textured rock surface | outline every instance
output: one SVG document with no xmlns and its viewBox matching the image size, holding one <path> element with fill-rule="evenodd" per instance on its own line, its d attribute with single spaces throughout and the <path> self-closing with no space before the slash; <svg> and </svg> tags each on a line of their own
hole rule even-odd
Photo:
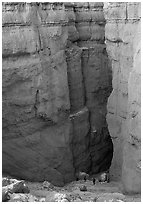
<svg viewBox="0 0 143 204">
<path fill-rule="evenodd" d="M 136 29 L 136 32 L 133 44 L 134 53 L 133 60 L 133 67 L 129 75 L 128 84 L 128 114 L 126 123 L 127 131 L 125 129 L 125 141 L 123 155 L 123 159 L 122 178 L 123 182 L 125 191 L 132 193 L 141 193 L 141 32 L 141 26 L 140 22 L 139 22 Z"/>
<path fill-rule="evenodd" d="M 74 173 L 79 170 L 94 173 L 105 170 L 110 166 L 113 148 L 106 122 L 106 107 L 107 99 L 111 91 L 111 73 L 110 66 L 106 52 L 104 41 L 104 32 L 105 20 L 103 14 L 103 3 L 50 3 L 3 3 L 3 10 L 2 18 L 3 28 L 3 48 L 2 52 L 3 56 L 3 172 L 9 173 L 20 178 L 36 181 L 42 181 L 47 180 L 56 185 L 61 185 L 74 179 Z"/>
<path fill-rule="evenodd" d="M 76 44 L 82 49 L 81 58 L 81 62 L 83 83 L 85 100 L 85 104 L 89 111 L 89 120 L 90 124 L 89 139 L 89 147 L 91 162 L 91 172 L 96 173 L 100 171 L 108 169 L 110 165 L 112 157 L 113 149 L 112 144 L 107 128 L 106 119 L 105 121 L 106 113 L 106 107 L 107 99 L 112 89 L 111 86 L 111 77 L 110 64 L 108 64 L 108 60 L 105 47 L 104 40 L 104 32 L 105 20 L 103 14 L 103 2 L 93 3 L 85 3 L 74 3 L 74 9 L 76 18 L 76 22 L 75 26 L 79 34 L 79 38 Z"/>
<path fill-rule="evenodd" d="M 111 168 L 111 173 L 114 179 L 118 180 L 122 178 L 124 189 L 127 192 L 140 192 L 141 188 L 140 184 L 141 182 L 140 168 L 141 150 L 141 134 L 140 130 L 141 126 L 141 118 L 140 114 L 141 102 L 140 95 L 141 97 L 141 83 L 140 79 L 141 75 L 140 64 L 140 28 L 141 30 L 140 23 L 141 12 L 140 10 L 141 4 L 136 2 L 137 3 L 104 3 L 104 10 L 105 16 L 107 23 L 105 29 L 105 35 L 107 50 L 109 56 L 111 61 L 112 67 L 113 78 L 112 82 L 113 90 L 108 100 L 108 109 L 107 120 L 110 133 L 113 141 L 114 149 L 114 154 L 112 163 Z"/>
<path fill-rule="evenodd" d="M 68 118 L 70 107 L 67 74 L 67 65 L 64 50 L 68 35 L 67 30 L 63 25 L 59 23 L 55 26 L 53 24 L 56 20 L 57 15 L 52 12 L 52 14 L 48 13 L 50 4 L 46 4 L 42 7 L 35 4 L 22 4 L 5 4 L 3 7 L 3 91 L 3 171 L 27 179 L 40 181 L 41 180 L 48 180 L 56 185 L 62 185 L 66 182 L 71 181 L 74 177 L 73 159 L 71 149 L 70 151 L 71 123 Z M 59 15 L 58 21 L 65 16 Z M 45 12 L 41 12 L 42 8 Z M 47 25 L 50 20 L 49 27 Z"/>
</svg>

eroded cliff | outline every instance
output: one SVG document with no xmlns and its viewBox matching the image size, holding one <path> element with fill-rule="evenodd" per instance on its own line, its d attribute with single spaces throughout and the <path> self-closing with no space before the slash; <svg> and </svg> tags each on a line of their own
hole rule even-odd
<svg viewBox="0 0 143 204">
<path fill-rule="evenodd" d="M 106 20 L 105 35 L 106 44 L 107 48 L 107 52 L 111 61 L 113 77 L 112 82 L 113 90 L 108 100 L 107 109 L 108 109 L 107 120 L 108 125 L 109 129 L 112 139 L 114 147 L 114 152 L 113 159 L 111 167 L 111 174 L 115 180 L 122 180 L 124 191 L 128 192 L 139 193 L 141 190 L 141 114 L 141 73 L 140 66 L 141 60 L 140 56 L 141 36 L 140 37 L 141 28 L 140 24 L 141 18 L 141 4 L 137 2 L 131 3 L 132 2 L 125 3 L 117 2 L 119 3 L 104 3 L 104 12 Z"/>
<path fill-rule="evenodd" d="M 40 181 L 47 180 L 56 185 L 61 185 L 74 179 L 74 175 L 75 171 L 81 170 L 94 173 L 108 169 L 111 163 L 113 151 L 112 142 L 108 130 L 106 120 L 106 106 L 108 97 L 111 91 L 111 70 L 106 51 L 104 40 L 104 33 L 105 21 L 103 13 L 103 3 L 16 3 L 13 2 L 9 3 L 3 3 L 3 11 L 2 15 L 3 31 L 2 39 L 3 45 L 2 49 L 3 59 L 3 172 L 25 179 L 36 181 Z"/>
</svg>

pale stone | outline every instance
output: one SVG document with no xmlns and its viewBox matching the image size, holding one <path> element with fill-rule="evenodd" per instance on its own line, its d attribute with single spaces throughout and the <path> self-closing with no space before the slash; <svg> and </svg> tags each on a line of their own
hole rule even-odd
<svg viewBox="0 0 143 204">
<path fill-rule="evenodd" d="M 104 11 L 107 22 L 105 29 L 106 42 L 107 48 L 107 52 L 109 56 L 112 61 L 112 65 L 113 81 L 112 79 L 113 91 L 108 99 L 107 110 L 108 108 L 107 121 L 108 125 L 112 140 L 113 138 L 114 150 L 113 159 L 110 172 L 111 172 L 112 176 L 118 180 L 122 179 L 123 191 L 127 193 L 140 193 L 141 189 L 141 178 L 139 164 L 141 160 L 141 154 L 140 156 L 141 146 L 141 130 L 140 132 L 141 124 L 141 115 L 140 111 L 141 93 L 140 54 L 140 3 L 135 2 L 121 3 L 104 3 Z M 117 177 L 117 175 L 120 171 L 120 173 Z"/>
</svg>

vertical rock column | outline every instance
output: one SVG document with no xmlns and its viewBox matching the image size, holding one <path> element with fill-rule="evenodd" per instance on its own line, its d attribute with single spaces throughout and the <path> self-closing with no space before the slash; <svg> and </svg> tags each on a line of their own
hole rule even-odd
<svg viewBox="0 0 143 204">
<path fill-rule="evenodd" d="M 79 34 L 76 27 L 75 20 L 76 18 L 74 10 L 74 4 L 72 3 L 65 3 L 65 10 L 67 14 L 68 20 L 67 31 L 68 29 L 68 41 L 65 53 L 66 53 L 67 66 L 68 82 L 69 87 L 70 107 L 70 117 L 72 125 L 72 139 L 71 146 L 73 154 L 73 164 L 75 168 L 75 171 L 83 171 L 88 172 L 90 171 L 91 161 L 89 147 L 89 134 L 88 134 L 90 126 L 89 119 L 89 112 L 86 106 L 85 105 L 85 95 L 84 82 L 82 70 L 82 57 L 81 59 L 82 54 L 82 50 L 77 44 L 77 42 L 79 38 Z"/>
<path fill-rule="evenodd" d="M 83 3 L 65 3 L 65 8 L 67 12 L 68 20 L 68 41 L 66 51 L 67 61 L 68 79 L 69 87 L 71 120 L 73 125 L 73 138 L 72 136 L 74 164 L 76 170 L 83 170 L 92 173 L 96 173 L 100 171 L 103 171 L 109 168 L 111 163 L 113 150 L 112 142 L 108 130 L 106 120 L 106 107 L 107 99 L 111 91 L 111 73 L 105 46 L 104 41 L 104 31 L 105 21 L 103 11 L 103 3 Z"/>
<path fill-rule="evenodd" d="M 104 11 L 106 20 L 105 33 L 106 43 L 108 55 L 111 61 L 112 67 L 112 76 L 113 78 L 112 82 L 113 90 L 108 100 L 107 108 L 108 107 L 107 121 L 109 129 L 113 142 L 114 146 L 114 150 L 113 159 L 111 167 L 111 174 L 115 180 L 119 180 L 122 178 L 124 189 L 127 192 L 140 192 L 140 142 L 141 138 L 140 131 L 140 15 L 140 3 L 104 3 Z"/>
<path fill-rule="evenodd" d="M 133 67 L 129 75 L 128 82 L 128 113 L 125 127 L 124 131 L 125 139 L 123 148 L 123 157 L 122 176 L 123 190 L 128 193 L 141 193 L 141 33 L 140 10 L 140 3 L 138 4 L 129 4 L 128 7 L 128 12 L 130 12 L 130 18 L 133 18 L 138 21 L 136 25 L 135 31 L 135 35 L 133 41 Z"/>
<path fill-rule="evenodd" d="M 89 135 L 89 148 L 91 159 L 91 173 L 97 173 L 101 171 L 107 170 L 110 166 L 112 158 L 113 148 L 111 139 L 108 130 L 106 120 L 106 106 L 108 97 L 110 94 L 112 89 L 111 86 L 111 73 L 110 64 L 108 63 L 108 59 L 106 51 L 106 47 L 104 43 L 104 34 L 105 21 L 103 11 L 103 2 L 89 3 L 86 2 L 82 3 L 74 3 L 74 8 L 76 19 L 76 26 L 79 36 L 77 43 L 78 46 L 82 49 L 81 64 L 84 86 L 85 104 L 89 111 L 90 130 Z"/>
</svg>

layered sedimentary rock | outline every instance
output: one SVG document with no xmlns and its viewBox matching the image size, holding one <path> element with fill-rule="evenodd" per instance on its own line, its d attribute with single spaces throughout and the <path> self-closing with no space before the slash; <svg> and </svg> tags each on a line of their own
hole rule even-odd
<svg viewBox="0 0 143 204">
<path fill-rule="evenodd" d="M 104 3 L 104 11 L 106 20 L 105 35 L 107 50 L 112 66 L 112 72 L 113 78 L 112 82 L 113 90 L 108 100 L 108 109 L 107 120 L 110 133 L 113 141 L 114 147 L 114 154 L 112 163 L 111 168 L 111 173 L 114 179 L 119 180 L 122 178 L 124 189 L 124 191 L 129 192 L 140 192 L 141 188 L 140 184 L 141 182 L 140 161 L 141 157 L 140 153 L 141 145 L 141 139 L 140 124 L 141 120 L 140 116 L 141 100 L 140 98 L 141 94 L 140 85 L 141 87 L 140 78 L 141 74 L 140 65 L 140 18 L 141 18 L 140 3 L 116 3 Z"/>
<path fill-rule="evenodd" d="M 71 123 L 69 119 L 70 104 L 69 97 L 69 93 L 67 75 L 67 67 L 66 58 L 64 50 L 68 35 L 66 27 L 56 21 L 60 22 L 66 18 L 63 13 L 61 4 L 55 5 L 59 8 L 59 15 L 51 9 L 52 4 L 44 4 L 40 6 L 36 4 L 26 4 L 13 3 L 9 4 L 4 4 L 3 9 L 3 171 L 27 179 L 40 181 L 43 180 L 48 180 L 54 184 L 61 185 L 73 179 L 74 177 L 73 159 L 70 147 L 71 135 Z"/>
<path fill-rule="evenodd" d="M 111 91 L 111 72 L 105 47 L 104 40 L 104 30 L 105 22 L 103 14 L 103 3 L 46 3 L 4 3 L 2 16 L 3 24 L 3 117 L 3 172 L 9 173 L 18 177 L 35 181 L 40 181 L 47 180 L 56 185 L 61 185 L 74 179 L 74 172 L 81 170 L 93 173 L 108 169 L 111 163 L 113 148 L 106 122 L 106 107 L 107 99 Z"/>
<path fill-rule="evenodd" d="M 111 91 L 111 73 L 110 66 L 108 63 L 108 59 L 104 42 L 104 32 L 105 20 L 103 14 L 103 3 L 83 3 L 66 4 L 66 10 L 69 18 L 68 31 L 68 42 L 66 50 L 68 75 L 69 91 L 71 110 L 75 118 L 75 122 L 73 124 L 74 131 L 78 129 L 78 136 L 76 132 L 73 135 L 73 142 L 75 149 L 73 152 L 74 160 L 74 165 L 76 169 L 89 171 L 92 173 L 96 173 L 100 171 L 108 169 L 111 163 L 113 149 L 112 142 L 109 135 L 105 118 L 106 114 L 106 107 L 107 99 Z M 79 137 L 82 141 L 77 142 Z M 85 114 L 83 110 L 87 110 Z"/>
<path fill-rule="evenodd" d="M 77 43 L 82 50 L 82 59 L 81 57 L 83 80 L 84 80 L 85 96 L 85 103 L 89 111 L 90 131 L 90 137 L 89 146 L 91 157 L 91 172 L 96 173 L 100 171 L 107 170 L 110 166 L 112 158 L 113 149 L 112 142 L 110 136 L 108 132 L 106 120 L 106 109 L 107 99 L 110 94 L 112 89 L 111 84 L 111 70 L 106 51 L 106 48 L 104 42 L 104 33 L 105 21 L 103 11 L 103 2 L 85 3 L 75 3 L 76 27 L 79 34 L 79 39 Z"/>
<path fill-rule="evenodd" d="M 125 140 L 123 154 L 122 178 L 123 183 L 125 192 L 136 193 L 141 193 L 141 32 L 141 24 L 139 21 L 137 26 L 136 24 L 136 31 L 135 36 L 133 40 L 133 49 L 134 53 L 133 58 L 133 67 L 129 75 L 128 84 L 128 112 L 126 124 L 124 131 L 125 135 Z M 140 9 L 140 5 L 137 5 L 138 9 Z"/>
</svg>

